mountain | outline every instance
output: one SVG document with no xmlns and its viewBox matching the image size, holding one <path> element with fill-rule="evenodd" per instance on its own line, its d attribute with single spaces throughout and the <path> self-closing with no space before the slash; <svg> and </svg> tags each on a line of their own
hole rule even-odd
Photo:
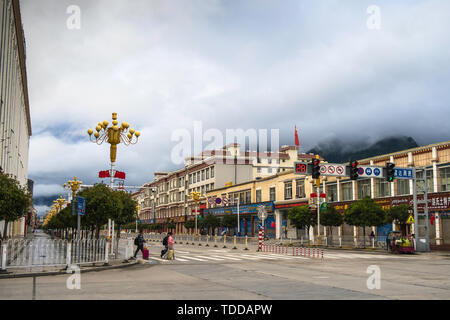
<svg viewBox="0 0 450 320">
<path fill-rule="evenodd" d="M 363 144 L 357 145 L 353 144 L 349 144 L 340 140 L 336 139 L 319 143 L 316 147 L 315 147 L 307 152 L 310 153 L 318 154 L 324 158 L 327 161 L 331 163 L 342 163 L 347 162 L 350 160 L 358 160 L 384 154 L 386 154 L 412 148 L 419 146 L 415 140 L 412 137 L 398 136 L 384 138 L 365 148 Z"/>
</svg>

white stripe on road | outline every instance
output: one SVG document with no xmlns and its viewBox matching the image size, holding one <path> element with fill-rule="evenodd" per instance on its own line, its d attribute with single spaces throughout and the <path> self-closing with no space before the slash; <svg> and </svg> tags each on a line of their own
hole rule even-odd
<svg viewBox="0 0 450 320">
<path fill-rule="evenodd" d="M 200 256 L 196 255 L 196 257 L 207 259 L 219 261 L 222 261 L 225 260 L 221 258 L 217 258 L 205 256 Z"/>
<path fill-rule="evenodd" d="M 190 260 L 186 260 L 181 258 L 176 257 L 176 258 L 173 259 L 176 260 L 184 262 L 188 261 Z"/>
<path fill-rule="evenodd" d="M 181 258 L 186 259 L 190 260 L 189 259 L 200 261 L 208 261 L 206 260 L 193 257 L 181 256 Z"/>
<path fill-rule="evenodd" d="M 219 256 L 213 255 L 212 257 L 224 258 L 226 259 L 237 260 L 241 261 L 242 259 L 237 258 L 228 256 L 223 255 L 225 256 Z"/>
<path fill-rule="evenodd" d="M 239 258 L 251 260 L 260 260 L 261 258 L 253 256 L 237 255 L 227 255 L 229 256 Z"/>
</svg>

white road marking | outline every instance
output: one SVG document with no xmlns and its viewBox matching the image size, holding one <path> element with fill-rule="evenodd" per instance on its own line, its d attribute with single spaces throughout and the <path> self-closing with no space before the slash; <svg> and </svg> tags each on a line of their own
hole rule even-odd
<svg viewBox="0 0 450 320">
<path fill-rule="evenodd" d="M 224 256 L 218 256 L 214 255 L 211 257 L 226 258 L 224 259 L 237 260 L 241 261 L 243 260 L 238 258 L 222 255 Z"/>
<path fill-rule="evenodd" d="M 223 261 L 225 259 L 221 258 L 217 258 L 205 256 L 199 256 L 197 255 L 196 257 L 207 259 L 219 261 Z"/>
<path fill-rule="evenodd" d="M 193 257 L 181 256 L 180 257 L 184 259 L 188 259 L 188 260 L 190 259 L 200 261 L 208 261 L 206 260 Z"/>
</svg>

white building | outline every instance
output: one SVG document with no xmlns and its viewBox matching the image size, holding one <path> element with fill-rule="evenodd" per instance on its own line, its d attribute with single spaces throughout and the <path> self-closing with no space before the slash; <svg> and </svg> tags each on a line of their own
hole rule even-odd
<svg viewBox="0 0 450 320">
<path fill-rule="evenodd" d="M 23 187 L 27 187 L 28 175 L 28 157 L 30 137 L 32 133 L 27 84 L 25 42 L 22 25 L 19 0 L 0 0 L 0 167 L 2 171 L 18 180 Z M 25 227 L 25 218 L 10 224 L 8 230 L 9 236 L 23 235 Z M 3 231 L 3 222 L 0 222 L 1 233 Z"/>
</svg>

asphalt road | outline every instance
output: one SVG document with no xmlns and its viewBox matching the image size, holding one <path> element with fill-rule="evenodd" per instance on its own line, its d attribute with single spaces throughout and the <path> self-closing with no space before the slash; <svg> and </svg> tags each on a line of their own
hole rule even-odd
<svg viewBox="0 0 450 320">
<path fill-rule="evenodd" d="M 253 247 L 248 251 L 186 245 L 176 245 L 176 261 L 161 260 L 159 256 L 161 248 L 160 244 L 150 244 L 150 251 L 152 259 L 150 263 L 127 268 L 81 274 L 81 290 L 67 289 L 66 282 L 70 275 L 36 278 L 36 299 L 67 299 L 71 300 L 86 299 L 112 299 L 133 300 L 138 299 L 163 300 L 198 300 L 223 299 L 227 300 L 306 299 L 425 299 L 450 299 L 450 255 L 431 253 L 416 255 L 395 255 L 366 252 L 362 253 L 337 250 L 326 250 L 323 259 L 299 257 L 268 253 L 256 253 Z M 32 278 L 27 278 L 0 280 L 0 299 L 32 299 Z M 367 272 L 369 266 L 377 266 L 380 271 L 380 289 L 371 289 L 367 288 L 367 279 L 374 274 Z"/>
</svg>

